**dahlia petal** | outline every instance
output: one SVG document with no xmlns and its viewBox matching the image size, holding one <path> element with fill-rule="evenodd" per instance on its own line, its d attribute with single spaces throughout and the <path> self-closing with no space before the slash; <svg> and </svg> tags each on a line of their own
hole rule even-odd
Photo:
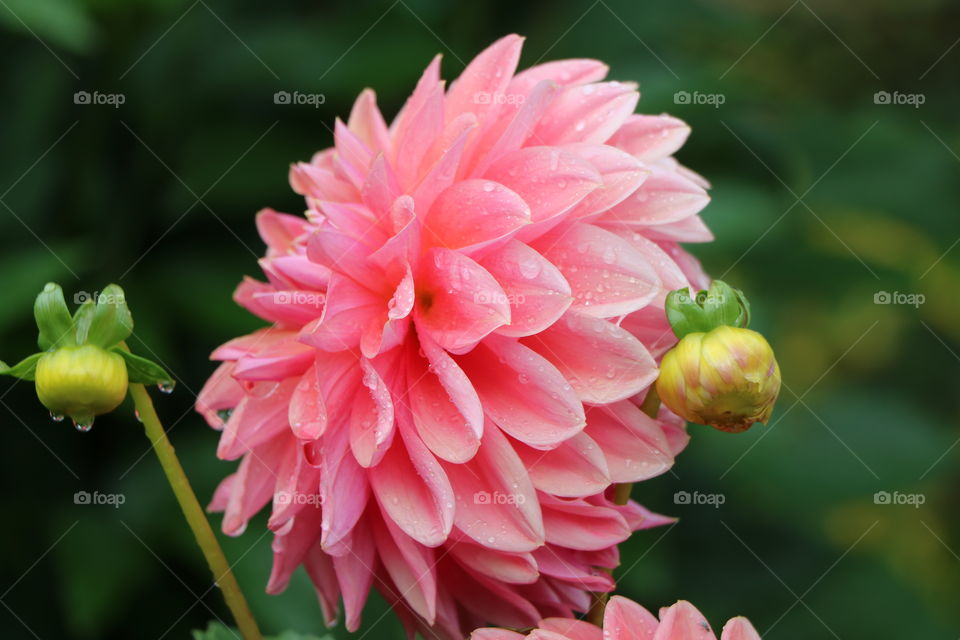
<svg viewBox="0 0 960 640">
<path fill-rule="evenodd" d="M 517 341 L 493 335 L 468 353 L 456 359 L 473 383 L 489 417 L 509 435 L 533 447 L 543 449 L 553 448 L 582 430 L 584 423 L 583 407 L 570 385 L 550 362 Z"/>
<path fill-rule="evenodd" d="M 493 619 L 504 625 L 519 628 L 528 627 L 535 623 L 539 617 L 537 609 L 530 601 L 520 596 L 516 588 L 512 589 L 497 581 L 477 572 L 465 569 L 457 575 L 451 576 L 450 582 L 471 596 L 460 601 L 460 605 L 475 618 L 484 620 Z"/>
<path fill-rule="evenodd" d="M 270 250 L 280 253 L 285 253 L 310 229 L 307 220 L 297 216 L 277 212 L 269 208 L 265 208 L 256 214 L 256 225 L 260 236 Z"/>
<path fill-rule="evenodd" d="M 469 113 L 463 113 L 446 126 L 443 138 L 449 138 L 449 143 L 438 150 L 438 159 L 413 192 L 413 198 L 422 210 L 429 211 L 434 201 L 439 194 L 453 184 L 460 167 L 467 140 L 473 130 L 477 125 L 476 115 Z"/>
<path fill-rule="evenodd" d="M 384 155 L 380 154 L 374 161 L 361 190 L 362 200 L 371 211 L 378 217 L 386 214 L 394 202 L 402 194 L 396 175 Z"/>
<path fill-rule="evenodd" d="M 273 565 L 266 590 L 268 594 L 277 595 L 285 590 L 294 571 L 303 561 L 308 552 L 317 539 L 320 529 L 320 515 L 318 509 L 309 509 L 300 513 L 294 520 L 293 525 L 288 533 L 274 536 L 272 546 L 274 557 Z M 332 565 L 329 569 L 332 576 Z"/>
<path fill-rule="evenodd" d="M 556 145 L 579 142 L 602 144 L 613 135 L 633 112 L 639 99 L 635 85 L 616 82 L 604 82 L 564 88 L 547 110 L 536 127 L 534 138 L 543 144 Z"/>
<path fill-rule="evenodd" d="M 340 592 L 333 560 L 329 555 L 325 553 L 320 544 L 316 543 L 308 551 L 303 561 L 307 573 L 315 587 L 325 624 L 329 627 L 336 625 L 338 614 Z"/>
<path fill-rule="evenodd" d="M 234 489 L 234 484 L 236 480 L 237 474 L 233 473 L 225 477 L 218 485 L 211 500 L 206 509 L 210 513 L 224 512 Z"/>
<path fill-rule="evenodd" d="M 459 249 L 465 253 L 511 237 L 517 230 L 531 222 L 531 210 L 520 196 L 501 184 L 488 180 L 475 179 L 458 182 L 440 194 L 435 201 L 425 223 L 428 242 L 451 249 Z"/>
<path fill-rule="evenodd" d="M 445 100 L 446 120 L 450 121 L 462 112 L 473 112 L 480 118 L 488 111 L 498 106 L 500 102 L 493 97 L 503 93 L 512 78 L 518 63 L 523 42 L 523 38 L 512 33 L 496 41 L 472 60 L 457 79 L 452 83 Z M 487 99 L 478 98 L 479 94 L 485 94 Z"/>
<path fill-rule="evenodd" d="M 361 175 L 368 171 L 372 162 L 374 155 L 369 147 L 338 118 L 335 120 L 334 135 L 334 140 L 338 158 L 342 162 L 346 162 Z M 356 185 L 362 185 L 362 179 Z"/>
<path fill-rule="evenodd" d="M 626 521 L 620 513 L 614 509 L 596 506 L 580 500 L 565 500 L 547 497 L 542 493 L 540 499 L 547 542 L 570 549 L 583 550 L 597 550 L 618 544 L 629 537 L 631 531 Z"/>
<path fill-rule="evenodd" d="M 603 404 L 625 399 L 636 394 L 656 380 L 658 373 L 657 365 L 641 342 L 624 329 L 609 321 L 569 310 L 555 323 L 541 332 L 523 339 L 523 343 L 551 362 L 564 376 L 573 387 L 581 401 L 586 403 Z"/>
<path fill-rule="evenodd" d="M 519 442 L 513 442 L 514 448 L 526 466 L 532 482 L 537 489 L 560 497 L 584 497 L 604 491 L 611 483 L 604 452 L 585 433 L 579 433 L 560 444 L 557 448 L 547 451 L 536 450 Z"/>
<path fill-rule="evenodd" d="M 358 97 L 353 106 L 348 121 L 348 127 L 368 148 L 375 153 L 383 152 L 390 153 L 390 138 L 386 123 L 376 103 L 376 96 L 374 91 L 366 88 Z"/>
<path fill-rule="evenodd" d="M 680 149 L 686 141 L 690 133 L 690 127 L 683 121 L 666 114 L 654 115 L 632 114 L 608 142 L 645 162 L 652 162 L 671 155 Z"/>
<path fill-rule="evenodd" d="M 634 482 L 657 476 L 669 469 L 673 463 L 671 448 L 658 422 L 650 418 L 628 400 L 601 407 L 590 407 L 587 411 L 587 426 L 585 431 L 600 447 L 605 455 L 611 479 L 614 483 Z"/>
<path fill-rule="evenodd" d="M 431 625 L 435 617 L 436 607 L 437 582 L 433 550 L 417 543 L 395 526 L 390 518 L 382 519 L 372 519 L 376 547 L 383 565 L 405 602 L 412 608 L 415 613 L 425 619 Z"/>
<path fill-rule="evenodd" d="M 677 339 L 662 307 L 652 304 L 629 314 L 621 321 L 620 326 L 629 332 L 644 344 L 651 356 L 658 358 L 675 345 Z"/>
<path fill-rule="evenodd" d="M 561 86 L 576 85 L 597 82 L 604 79 L 609 69 L 607 65 L 599 61 L 591 59 L 569 59 L 548 62 L 526 69 L 515 76 L 508 88 L 508 93 L 528 94 L 536 85 L 546 80 L 553 82 Z"/>
<path fill-rule="evenodd" d="M 656 632 L 651 640 L 717 640 L 706 618 L 691 604 L 685 601 L 680 601 L 668 608 L 660 609 L 660 622 Z"/>
<path fill-rule="evenodd" d="M 541 574 L 555 578 L 577 586 L 582 589 L 597 592 L 606 592 L 612 590 L 614 586 L 614 581 L 609 573 L 597 570 L 597 565 L 587 552 L 563 548 L 552 545 L 546 545 L 533 552 Z"/>
<path fill-rule="evenodd" d="M 380 461 L 393 440 L 395 423 L 394 416 L 394 408 L 389 389 L 367 358 L 361 358 L 360 363 L 363 374 L 363 383 L 356 393 L 352 407 L 350 423 L 350 442 L 352 451 L 359 464 L 364 467 L 374 466 Z"/>
<path fill-rule="evenodd" d="M 349 278 L 335 274 L 331 279 L 323 314 L 320 319 L 306 326 L 301 337 L 302 341 L 325 351 L 334 352 L 356 348 L 359 344 L 366 328 L 372 324 L 381 328 L 385 319 L 385 304 L 383 298 Z"/>
<path fill-rule="evenodd" d="M 349 277 L 360 283 L 368 283 L 373 286 L 381 280 L 380 273 L 368 264 L 367 257 L 372 251 L 369 237 L 356 237 L 348 235 L 328 223 L 322 226 L 310 236 L 307 246 L 307 257 L 312 261 L 328 268 L 336 274 Z"/>
<path fill-rule="evenodd" d="M 301 376 L 313 362 L 315 352 L 311 347 L 295 342 L 290 341 L 276 344 L 265 349 L 254 355 L 243 356 L 237 360 L 233 375 L 239 380 L 261 381 L 266 380 L 280 380 L 285 378 Z"/>
<path fill-rule="evenodd" d="M 444 97 L 442 85 L 437 84 L 416 111 L 410 111 L 404 121 L 403 125 L 398 128 L 394 137 L 395 145 L 394 165 L 396 168 L 397 182 L 404 191 L 412 190 L 419 180 L 421 173 L 420 169 L 426 158 L 428 153 L 442 134 L 444 123 Z"/>
<path fill-rule="evenodd" d="M 643 307 L 659 293 L 661 283 L 655 272 L 639 252 L 623 239 L 597 226 L 585 224 L 575 224 L 556 229 L 538 239 L 532 246 L 557 266 L 571 286 L 574 297 L 572 308 L 596 317 L 611 317 L 624 315 Z"/>
<path fill-rule="evenodd" d="M 219 412 L 226 410 L 232 410 L 242 399 L 244 395 L 243 389 L 232 376 L 234 363 L 228 362 L 220 365 L 206 382 L 197 397 L 195 406 L 197 411 L 202 415 L 210 426 L 215 429 L 222 429 L 225 423 Z"/>
<path fill-rule="evenodd" d="M 494 162 L 506 155 L 520 149 L 533 133 L 535 125 L 558 91 L 557 85 L 549 80 L 543 80 L 528 94 L 507 91 L 507 96 L 512 99 L 502 106 L 498 122 L 483 133 L 483 140 L 474 145 L 474 158 L 466 164 L 460 175 L 472 175 L 483 176 Z M 525 96 L 521 104 L 515 104 L 518 96 Z"/>
<path fill-rule="evenodd" d="M 497 334 L 516 337 L 534 334 L 553 324 L 567 309 L 573 301 L 571 289 L 561 273 L 554 265 L 524 243 L 512 240 L 500 248 L 480 258 L 479 262 L 498 282 L 504 290 L 511 307 L 511 323 L 496 329 Z"/>
<path fill-rule="evenodd" d="M 690 216 L 685 219 L 670 223 L 646 227 L 643 233 L 652 240 L 662 240 L 670 242 L 676 242 L 695 243 L 712 241 L 715 237 L 699 216 Z"/>
<path fill-rule="evenodd" d="M 749 621 L 743 617 L 736 617 L 727 622 L 722 631 L 720 640 L 761 640 L 760 635 Z"/>
<path fill-rule="evenodd" d="M 331 226 L 339 232 L 359 242 L 366 247 L 381 246 L 387 239 L 387 232 L 379 225 L 379 221 L 365 205 L 356 203 L 322 201 L 317 204 Z M 323 265 L 335 262 L 339 254 L 329 257 L 313 254 Z M 313 251 L 322 250 L 322 247 L 315 247 Z"/>
<path fill-rule="evenodd" d="M 234 302 L 261 318 L 285 327 L 300 326 L 305 322 L 309 322 L 310 317 L 315 318 L 322 310 L 322 303 L 316 292 L 295 292 L 299 295 L 305 295 L 300 301 L 309 301 L 307 305 L 295 304 L 289 304 L 293 299 L 294 292 L 279 292 L 269 284 L 257 281 L 250 278 L 245 278 L 234 292 Z"/>
<path fill-rule="evenodd" d="M 287 427 L 288 402 L 295 384 L 294 380 L 286 380 L 280 383 L 267 381 L 254 383 L 252 388 L 232 412 L 223 429 L 217 450 L 217 456 L 223 460 L 233 460 L 284 431 Z"/>
<path fill-rule="evenodd" d="M 650 174 L 650 170 L 645 168 L 640 162 L 628 154 L 612 146 L 604 145 L 574 144 L 564 148 L 591 163 L 599 173 L 603 182 L 602 186 L 589 193 L 574 209 L 570 215 L 580 219 L 596 216 L 621 202 L 637 190 Z"/>
<path fill-rule="evenodd" d="M 318 293 L 325 290 L 329 280 L 330 272 L 327 268 L 312 262 L 303 255 L 285 255 L 276 256 L 264 261 L 268 268 L 284 281 L 286 285 L 279 288 L 297 290 L 310 290 Z"/>
<path fill-rule="evenodd" d="M 632 195 L 605 213 L 603 217 L 604 222 L 611 224 L 619 224 L 634 227 L 642 227 L 667 224 L 680 221 L 697 214 L 709 203 L 709 197 L 704 189 L 690 180 L 674 172 L 654 171 Z"/>
<path fill-rule="evenodd" d="M 321 543 L 326 550 L 334 546 L 350 534 L 365 509 L 370 492 L 368 474 L 348 451 L 349 443 L 345 429 L 331 429 L 323 437 L 324 456 L 319 487 L 323 506 L 322 511 Z"/>
<path fill-rule="evenodd" d="M 537 564 L 529 553 L 506 553 L 490 549 L 464 541 L 459 541 L 449 547 L 449 554 L 464 567 L 472 571 L 489 577 L 495 580 L 509 584 L 529 584 L 535 582 L 539 577 Z"/>
<path fill-rule="evenodd" d="M 263 508 L 269 501 L 272 496 L 277 477 L 274 470 L 284 458 L 289 442 L 280 436 L 251 451 L 241 461 L 230 487 L 231 491 L 224 509 L 222 532 L 230 536 L 238 536 L 243 533 L 250 518 Z"/>
<path fill-rule="evenodd" d="M 337 579 L 343 599 L 345 618 L 345 625 L 348 631 L 353 632 L 359 628 L 362 612 L 372 585 L 376 563 L 376 552 L 372 534 L 368 528 L 362 527 L 354 530 L 350 542 L 350 552 L 339 556 L 333 556 L 332 560 Z"/>
<path fill-rule="evenodd" d="M 422 263 L 419 284 L 421 288 L 420 301 L 414 311 L 414 315 L 418 331 L 424 331 L 440 346 L 452 352 L 461 352 L 471 348 L 496 328 L 510 322 L 510 308 L 503 290 L 497 282 L 485 269 L 468 257 L 453 250 L 437 247 L 427 251 Z"/>
<path fill-rule="evenodd" d="M 409 537 L 428 547 L 435 547 L 443 543 L 449 534 L 454 520 L 454 497 L 450 482 L 442 467 L 416 435 L 407 433 L 405 427 L 400 427 L 401 438 L 395 441 L 378 464 L 369 471 L 371 484 L 381 509 L 387 517 Z"/>
<path fill-rule="evenodd" d="M 235 360 L 295 336 L 297 332 L 273 327 L 256 330 L 255 332 L 230 340 L 219 347 L 211 354 L 210 359 L 217 361 L 230 361 Z"/>
<path fill-rule="evenodd" d="M 469 637 L 470 640 L 522 640 L 526 637 L 523 634 L 503 628 L 480 628 L 473 631 Z"/>
<path fill-rule="evenodd" d="M 484 430 L 482 445 L 471 460 L 462 464 L 445 464 L 444 468 L 453 488 L 456 501 L 455 524 L 460 531 L 481 545 L 496 550 L 508 552 L 530 552 L 543 543 L 544 533 L 540 508 L 535 491 L 521 461 L 506 439 L 493 424 L 487 424 Z"/>
<path fill-rule="evenodd" d="M 554 147 L 537 146 L 524 148 L 504 156 L 487 170 L 484 177 L 502 184 L 518 194 L 526 201 L 530 208 L 532 220 L 536 222 L 547 221 L 569 210 L 591 192 L 602 184 L 602 177 L 590 163 L 573 154 Z"/>
<path fill-rule="evenodd" d="M 391 206 L 387 220 L 392 231 L 392 235 L 383 245 L 370 255 L 370 261 L 381 268 L 386 276 L 379 279 L 390 282 L 397 281 L 407 269 L 411 262 L 415 263 L 420 258 L 422 227 L 415 211 L 415 203 L 412 197 L 404 195 L 397 198 Z"/>
<path fill-rule="evenodd" d="M 306 197 L 318 200 L 338 202 L 351 202 L 357 200 L 359 195 L 357 188 L 348 181 L 339 179 L 332 171 L 318 167 L 312 164 L 302 163 L 292 164 L 289 173 L 289 181 L 292 189 L 297 193 Z"/>
<path fill-rule="evenodd" d="M 539 628 L 559 634 L 570 640 L 604 640 L 602 630 L 595 625 L 585 621 L 567 618 L 548 618 L 540 621 Z"/>
<path fill-rule="evenodd" d="M 414 424 L 421 439 L 436 456 L 448 462 L 459 463 L 465 462 L 474 456 L 479 446 L 483 428 L 483 408 L 476 392 L 467 376 L 450 356 L 426 336 L 422 336 L 420 343 L 429 367 L 420 356 L 411 350 L 408 378 L 408 396 Z"/>
<path fill-rule="evenodd" d="M 307 464 L 302 447 L 290 445 L 287 455 L 277 472 L 277 480 L 275 485 L 273 505 L 267 527 L 276 532 L 282 529 L 288 521 L 305 508 L 319 509 L 320 503 L 318 491 L 320 475 L 320 470 Z M 314 497 L 311 503 L 308 497 Z"/>
<path fill-rule="evenodd" d="M 390 134 L 395 139 L 401 134 L 400 129 L 409 126 L 407 121 L 417 113 L 441 83 L 440 76 L 440 65 L 442 56 L 438 54 L 434 57 L 421 75 L 413 92 L 403 106 L 390 126 Z"/>
<path fill-rule="evenodd" d="M 603 625 L 605 640 L 653 640 L 659 624 L 655 616 L 638 604 L 624 597 L 615 595 L 610 598 L 604 611 Z"/>
</svg>

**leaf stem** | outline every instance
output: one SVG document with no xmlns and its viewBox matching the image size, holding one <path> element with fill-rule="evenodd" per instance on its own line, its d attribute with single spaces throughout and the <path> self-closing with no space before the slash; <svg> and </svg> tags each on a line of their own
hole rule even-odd
<svg viewBox="0 0 960 640">
<path fill-rule="evenodd" d="M 239 630 L 245 640 L 262 640 L 262 636 L 237 581 L 182 467 L 159 419 L 149 394 L 142 384 L 129 384 L 129 391 L 147 436 L 151 443 L 175 496 L 213 575 L 215 583 L 221 590 L 225 601 L 233 616 Z"/>
</svg>

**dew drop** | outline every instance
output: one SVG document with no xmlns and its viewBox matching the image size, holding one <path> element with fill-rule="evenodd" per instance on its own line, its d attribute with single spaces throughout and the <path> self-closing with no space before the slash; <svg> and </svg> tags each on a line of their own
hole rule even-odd
<svg viewBox="0 0 960 640">
<path fill-rule="evenodd" d="M 84 418 L 72 421 L 77 431 L 85 433 L 91 431 L 94 421 L 92 417 L 90 418 Z"/>
<path fill-rule="evenodd" d="M 56 413 L 52 411 L 50 413 L 50 418 L 55 422 L 61 422 L 64 420 L 65 416 L 62 414 Z"/>
<path fill-rule="evenodd" d="M 158 384 L 158 388 L 160 392 L 168 395 L 172 393 L 174 389 L 175 385 L 175 381 L 165 381 Z"/>
</svg>

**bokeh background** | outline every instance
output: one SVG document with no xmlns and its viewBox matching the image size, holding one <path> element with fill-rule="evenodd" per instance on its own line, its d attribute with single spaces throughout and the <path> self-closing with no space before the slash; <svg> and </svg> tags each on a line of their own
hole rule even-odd
<svg viewBox="0 0 960 640">
<path fill-rule="evenodd" d="M 206 357 L 216 345 L 259 324 L 231 301 L 232 289 L 244 274 L 256 274 L 261 247 L 252 218 L 263 205 L 298 213 L 303 203 L 286 185 L 287 165 L 331 144 L 331 127 L 363 87 L 373 86 L 388 117 L 396 112 L 431 56 L 442 51 L 448 80 L 488 43 L 509 31 L 528 36 L 522 66 L 559 57 L 596 57 L 610 62 L 612 78 L 640 81 L 644 113 L 672 112 L 694 126 L 680 159 L 713 181 L 713 201 L 704 216 L 718 240 L 692 249 L 712 273 L 750 292 L 757 324 L 776 347 L 786 383 L 773 423 L 736 437 L 692 426 L 693 441 L 672 472 L 635 488 L 635 498 L 682 521 L 674 527 L 638 533 L 624 548 L 619 590 L 652 608 L 690 598 L 717 624 L 733 614 L 748 614 L 766 639 L 956 638 L 960 627 L 960 522 L 958 509 L 960 296 L 960 125 L 957 121 L 960 5 L 946 0 L 839 2 L 804 0 L 445 2 L 441 0 L 257 3 L 208 0 L 0 0 L 0 117 L 0 358 L 16 361 L 35 346 L 31 302 L 46 281 L 59 281 L 69 295 L 117 282 L 125 288 L 138 325 L 132 348 L 163 361 L 180 380 L 175 393 L 156 402 L 203 502 L 233 465 L 214 458 L 216 436 L 189 408 L 212 367 Z M 5 638 L 185 638 L 212 618 L 228 616 L 129 406 L 99 420 L 88 435 L 49 421 L 28 384 L 0 381 L 2 526 L 0 530 L 0 635 Z M 280 597 L 263 595 L 271 554 L 262 519 L 225 547 L 265 629 L 322 632 L 319 610 L 304 574 Z M 357 638 L 400 638 L 399 625 L 375 600 Z M 75 491 L 124 494 L 122 507 L 75 505 Z M 274 104 L 275 91 L 323 94 L 319 106 Z M 77 91 L 123 96 L 123 104 L 75 104 Z"/>
</svg>

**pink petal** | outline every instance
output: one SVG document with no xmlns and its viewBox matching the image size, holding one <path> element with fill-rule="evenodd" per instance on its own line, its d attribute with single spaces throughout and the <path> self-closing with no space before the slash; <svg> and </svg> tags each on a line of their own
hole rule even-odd
<svg viewBox="0 0 960 640">
<path fill-rule="evenodd" d="M 467 252 L 510 237 L 519 229 L 532 221 L 530 209 L 521 197 L 501 184 L 488 180 L 466 180 L 455 184 L 441 193 L 435 201 L 425 222 L 426 239 L 428 243 L 452 249 L 461 249 Z"/>
<path fill-rule="evenodd" d="M 443 543 L 449 534 L 454 520 L 454 499 L 451 483 L 438 462 L 415 434 L 409 434 L 401 427 L 402 438 L 395 440 L 379 464 L 369 471 L 371 483 L 381 509 L 407 536 L 428 547 L 434 547 Z"/>
<path fill-rule="evenodd" d="M 603 625 L 605 632 L 605 640 L 653 640 L 659 624 L 656 617 L 637 603 L 621 596 L 612 596 L 608 602 L 604 611 Z"/>
<path fill-rule="evenodd" d="M 704 189 L 692 181 L 675 172 L 654 171 L 632 195 L 604 214 L 603 221 L 608 224 L 615 224 L 633 227 L 640 227 L 666 224 L 683 220 L 700 212 L 709 202 L 709 197 Z"/>
<path fill-rule="evenodd" d="M 402 194 L 396 175 L 384 155 L 380 154 L 374 161 L 361 190 L 362 202 L 377 216 L 381 216 L 388 212 L 393 203 Z"/>
<path fill-rule="evenodd" d="M 198 396 L 195 405 L 196 409 L 206 420 L 211 427 L 218 430 L 223 428 L 224 422 L 219 412 L 226 410 L 232 410 L 244 397 L 243 389 L 232 376 L 234 365 L 231 361 L 220 365 L 207 381 Z"/>
<path fill-rule="evenodd" d="M 618 544 L 629 537 L 631 532 L 629 527 L 622 515 L 613 509 L 595 506 L 579 500 L 548 499 L 544 493 L 540 496 L 547 542 L 570 549 L 585 550 L 601 549 Z"/>
<path fill-rule="evenodd" d="M 293 573 L 302 562 L 310 549 L 319 537 L 320 525 L 320 514 L 318 509 L 310 509 L 297 516 L 289 532 L 282 535 L 275 535 L 272 544 L 272 549 L 274 553 L 274 562 L 266 590 L 268 594 L 277 595 L 285 590 Z"/>
<path fill-rule="evenodd" d="M 539 222 L 549 220 L 569 210 L 591 192 L 602 184 L 602 177 L 590 163 L 573 154 L 554 147 L 537 146 L 524 148 L 509 154 L 497 161 L 486 173 L 484 177 L 502 184 L 521 196 L 529 205 L 533 222 Z"/>
<path fill-rule="evenodd" d="M 376 104 L 376 94 L 370 89 L 364 89 L 356 100 L 351 111 L 348 123 L 349 128 L 367 147 L 375 153 L 381 152 L 390 153 L 390 139 L 386 124 Z"/>
<path fill-rule="evenodd" d="M 660 623 L 652 640 L 717 640 L 709 624 L 702 614 L 691 604 L 685 601 L 680 601 L 670 607 L 660 611 Z"/>
<path fill-rule="evenodd" d="M 548 618 L 541 621 L 539 627 L 541 629 L 554 632 L 572 640 L 604 640 L 603 633 L 599 627 L 586 621 L 566 618 Z"/>
<path fill-rule="evenodd" d="M 653 269 L 629 243 L 612 233 L 596 226 L 585 224 L 574 224 L 556 229 L 538 239 L 532 246 L 558 267 L 571 286 L 574 297 L 572 308 L 597 317 L 611 317 L 624 315 L 643 307 L 660 292 L 660 281 Z"/>
<path fill-rule="evenodd" d="M 586 552 L 563 548 L 552 545 L 548 545 L 538 549 L 534 552 L 541 574 L 555 578 L 578 588 L 598 592 L 606 592 L 612 590 L 614 586 L 614 581 L 609 573 L 596 570 L 600 565 L 593 561 L 596 552 Z"/>
<path fill-rule="evenodd" d="M 611 479 L 614 483 L 634 482 L 654 477 L 663 473 L 673 465 L 673 457 L 670 445 L 658 422 L 650 418 L 634 405 L 626 400 L 606 406 L 589 408 L 587 412 L 587 426 L 585 431 L 600 447 L 605 455 Z"/>
<path fill-rule="evenodd" d="M 286 527 L 290 519 L 306 508 L 318 510 L 317 518 L 319 523 L 320 497 L 318 493 L 320 470 L 311 466 L 306 462 L 302 447 L 291 446 L 287 455 L 277 472 L 277 479 L 274 491 L 274 498 L 268 527 L 276 532 Z"/>
<path fill-rule="evenodd" d="M 556 448 L 548 451 L 534 449 L 520 442 L 513 442 L 514 448 L 527 467 L 531 479 L 536 489 L 561 497 L 584 497 L 604 491 L 611 482 L 604 453 L 594 441 L 582 432 L 565 441 Z"/>
<path fill-rule="evenodd" d="M 464 541 L 459 541 L 449 547 L 450 555 L 463 566 L 473 571 L 489 577 L 496 581 L 511 584 L 531 584 L 539 578 L 537 564 L 529 553 L 507 553 L 490 549 Z"/>
<path fill-rule="evenodd" d="M 543 449 L 553 448 L 582 430 L 584 423 L 583 407 L 570 385 L 550 362 L 515 340 L 492 335 L 469 353 L 459 357 L 458 362 L 473 383 L 489 417 L 509 435 L 533 447 Z"/>
<path fill-rule="evenodd" d="M 682 121 L 667 114 L 655 115 L 633 114 L 627 120 L 610 140 L 609 144 L 617 147 L 645 162 L 651 162 L 673 154 L 682 147 L 690 133 L 690 127 Z"/>
<path fill-rule="evenodd" d="M 445 464 L 444 467 L 452 485 L 456 501 L 455 522 L 458 529 L 481 545 L 491 549 L 508 552 L 529 552 L 542 544 L 544 535 L 539 502 L 523 464 L 506 439 L 494 425 L 488 423 L 484 430 L 482 446 L 471 460 L 462 464 Z"/>
<path fill-rule="evenodd" d="M 419 208 L 425 211 L 429 211 L 438 195 L 447 188 L 453 184 L 458 172 L 468 138 L 477 125 L 476 117 L 471 113 L 464 113 L 446 126 L 444 137 L 450 137 L 450 143 L 439 151 L 439 157 L 413 192 L 413 197 Z"/>
<path fill-rule="evenodd" d="M 634 85 L 615 82 L 605 82 L 565 88 L 551 105 L 538 124 L 533 137 L 543 144 L 556 145 L 579 142 L 602 144 L 613 135 L 633 112 L 640 97 Z"/>
<path fill-rule="evenodd" d="M 510 321 L 510 307 L 503 289 L 485 269 L 468 257 L 455 251 L 438 247 L 428 251 L 424 257 L 419 278 L 419 300 L 414 312 L 418 332 L 425 332 L 442 347 L 453 352 L 461 352 L 471 348 L 491 332 Z"/>
<path fill-rule="evenodd" d="M 321 168 L 311 164 L 298 163 L 291 166 L 289 174 L 289 180 L 291 187 L 296 193 L 318 200 L 338 202 L 349 202 L 354 201 L 358 198 L 359 192 L 350 182 L 339 178 L 330 170 Z"/>
<path fill-rule="evenodd" d="M 638 189 L 650 174 L 650 170 L 645 168 L 640 162 L 628 154 L 612 146 L 602 145 L 576 144 L 566 146 L 565 149 L 590 162 L 600 174 L 603 184 L 585 197 L 574 209 L 570 216 L 578 218 L 593 217 L 620 203 Z"/>
<path fill-rule="evenodd" d="M 488 110 L 497 106 L 494 96 L 502 93 L 509 83 L 517 66 L 523 42 L 523 38 L 512 34 L 499 39 L 472 60 L 457 80 L 453 82 L 446 96 L 446 119 L 450 121 L 462 112 L 472 112 L 478 115 L 478 120 Z M 486 100 L 478 96 L 487 95 Z"/>
<path fill-rule="evenodd" d="M 512 240 L 500 248 L 480 258 L 479 262 L 497 281 L 503 289 L 510 304 L 511 323 L 498 328 L 496 334 L 518 337 L 537 333 L 554 323 L 569 307 L 573 299 L 570 287 L 560 272 L 554 265 L 524 243 Z"/>
<path fill-rule="evenodd" d="M 367 358 L 360 358 L 360 365 L 363 372 L 362 383 L 355 396 L 352 405 L 350 424 L 350 439 L 351 449 L 359 464 L 364 467 L 374 466 L 381 460 L 393 440 L 395 427 L 393 402 L 388 387 Z"/>
<path fill-rule="evenodd" d="M 690 216 L 684 219 L 674 222 L 644 228 L 644 234 L 652 240 L 674 242 L 711 242 L 715 237 L 699 216 Z"/>
<path fill-rule="evenodd" d="M 503 628 L 480 628 L 473 631 L 469 637 L 469 640 L 523 640 L 524 636 L 523 634 Z"/>
<path fill-rule="evenodd" d="M 359 465 L 348 450 L 349 444 L 346 429 L 331 429 L 323 436 L 323 462 L 319 488 L 322 499 L 322 526 L 321 541 L 324 548 L 333 547 L 350 534 L 365 509 L 369 495 L 368 472 Z"/>
<path fill-rule="evenodd" d="M 373 518 L 372 523 L 376 546 L 383 565 L 405 602 L 420 616 L 426 620 L 428 624 L 432 624 L 436 613 L 437 582 L 433 550 L 417 543 L 394 525 L 389 518 Z"/>
<path fill-rule="evenodd" d="M 561 86 L 576 85 L 600 81 L 604 79 L 608 71 L 608 66 L 600 61 L 589 59 L 568 59 L 549 62 L 531 67 L 517 74 L 509 86 L 508 93 L 517 93 L 526 94 L 544 80 L 548 80 Z"/>
<path fill-rule="evenodd" d="M 362 527 L 355 529 L 351 537 L 349 553 L 333 557 L 333 566 L 343 599 L 345 618 L 345 625 L 348 631 L 354 632 L 359 628 L 363 609 L 368 597 L 374 576 L 374 568 L 376 564 L 376 550 L 374 546 L 373 536 L 369 528 Z"/>
<path fill-rule="evenodd" d="M 330 352 L 342 351 L 358 347 L 365 330 L 369 327 L 382 327 L 385 319 L 385 303 L 383 298 L 345 276 L 333 275 L 328 292 L 328 303 L 325 307 L 323 315 L 319 320 L 305 327 L 301 339 L 305 343 Z"/>
<path fill-rule="evenodd" d="M 280 380 L 291 377 L 297 377 L 304 373 L 313 362 L 315 350 L 308 346 L 294 341 L 287 341 L 270 346 L 254 355 L 243 356 L 237 360 L 233 376 L 238 379 L 255 381 L 268 380 Z"/>
<path fill-rule="evenodd" d="M 287 417 L 289 400 L 296 382 L 291 379 L 280 383 L 266 381 L 255 383 L 232 412 L 223 429 L 217 450 L 217 456 L 223 460 L 233 460 L 288 429 Z"/>
<path fill-rule="evenodd" d="M 420 342 L 426 361 L 412 349 L 409 356 L 408 395 L 414 424 L 420 437 L 436 456 L 449 462 L 460 463 L 465 462 L 474 456 L 479 446 L 483 428 L 483 409 L 478 396 L 470 381 L 453 359 L 427 336 L 422 336 Z"/>
<path fill-rule="evenodd" d="M 722 631 L 720 640 L 761 640 L 760 635 L 749 621 L 743 617 L 736 617 L 727 622 Z"/>
<path fill-rule="evenodd" d="M 555 323 L 543 331 L 522 340 L 523 344 L 533 349 L 553 364 L 574 388 L 580 400 L 587 403 L 604 404 L 622 400 L 634 395 L 655 381 L 659 373 L 656 363 L 638 339 L 612 322 L 575 312 L 570 310 Z"/>
<path fill-rule="evenodd" d="M 266 208 L 257 213 L 256 222 L 259 234 L 265 243 L 271 250 L 281 253 L 287 252 L 309 229 L 308 222 L 301 217 L 276 212 L 272 209 Z"/>
<path fill-rule="evenodd" d="M 271 498 L 277 478 L 275 470 L 284 458 L 290 445 L 289 439 L 278 437 L 249 453 L 243 458 L 231 484 L 229 498 L 225 506 L 222 527 L 224 533 L 231 536 L 240 536 L 246 528 L 248 520 L 265 506 Z"/>
<path fill-rule="evenodd" d="M 315 587 L 325 624 L 330 628 L 336 624 L 338 615 L 340 593 L 333 564 L 333 559 L 324 551 L 319 543 L 315 543 L 308 551 L 303 563 L 308 574 Z"/>
</svg>

